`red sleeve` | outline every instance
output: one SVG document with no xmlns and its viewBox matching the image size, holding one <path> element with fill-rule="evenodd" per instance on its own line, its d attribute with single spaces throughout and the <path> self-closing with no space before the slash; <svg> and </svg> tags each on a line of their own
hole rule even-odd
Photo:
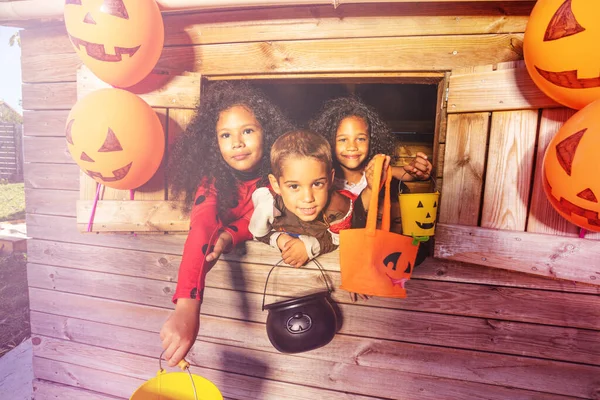
<svg viewBox="0 0 600 400">
<path fill-rule="evenodd" d="M 188 298 L 202 300 L 203 291 L 208 264 L 204 257 L 211 252 L 218 235 L 219 229 L 222 225 L 217 217 L 217 198 L 215 188 L 211 185 L 207 188 L 201 186 L 198 190 L 190 218 L 190 230 L 184 246 L 182 259 L 179 270 L 177 286 L 173 299 L 174 303 L 180 298 Z"/>
<path fill-rule="evenodd" d="M 240 186 L 238 194 L 238 204 L 232 211 L 233 222 L 228 223 L 223 228 L 223 230 L 229 233 L 233 239 L 232 245 L 235 246 L 242 242 L 253 239 L 253 235 L 249 232 L 249 224 L 253 211 L 252 194 L 256 188 L 258 179 L 255 180 L 244 182 Z"/>
</svg>

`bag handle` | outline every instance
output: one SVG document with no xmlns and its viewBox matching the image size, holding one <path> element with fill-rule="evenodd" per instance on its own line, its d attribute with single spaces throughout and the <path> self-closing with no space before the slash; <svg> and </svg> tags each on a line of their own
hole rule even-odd
<svg viewBox="0 0 600 400">
<path fill-rule="evenodd" d="M 375 235 L 378 210 L 379 196 L 379 190 L 372 189 L 369 208 L 367 216 L 366 233 L 371 236 Z M 385 186 L 382 222 L 382 231 L 390 231 L 390 211 L 391 207 L 390 188 L 392 176 L 390 167 L 388 165 Z M 386 157 L 381 155 L 376 155 L 374 159 L 374 181 L 372 187 L 375 188 L 380 188 L 383 165 Z"/>
<path fill-rule="evenodd" d="M 267 285 L 271 274 L 275 268 L 283 263 L 283 259 L 281 259 L 271 268 L 267 276 L 267 278 L 265 284 L 263 293 L 262 306 L 262 311 L 266 310 L 265 309 L 265 301 Z M 321 264 L 315 259 L 310 260 L 317 266 L 317 267 L 320 271 L 328 291 L 330 294 L 333 291 L 328 282 L 323 268 Z"/>
</svg>

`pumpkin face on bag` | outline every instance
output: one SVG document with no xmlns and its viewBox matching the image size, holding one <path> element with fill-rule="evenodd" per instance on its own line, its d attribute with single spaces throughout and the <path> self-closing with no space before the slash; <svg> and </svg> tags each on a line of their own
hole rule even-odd
<svg viewBox="0 0 600 400">
<path fill-rule="evenodd" d="M 575 109 L 580 109 L 600 97 L 600 55 L 596 50 L 600 37 L 600 2 L 587 0 L 539 0 L 532 11 L 527 26 L 524 38 L 524 57 L 529 74 L 537 86 L 547 95 L 559 103 Z"/>
<path fill-rule="evenodd" d="M 162 17 L 155 0 L 65 0 L 64 17 L 70 39 L 78 55 L 84 63 L 94 74 L 107 83 L 119 87 L 129 87 L 141 81 L 154 67 L 160 56 L 164 40 L 164 31 Z"/>
<path fill-rule="evenodd" d="M 572 116 L 563 126 L 548 145 L 543 163 L 543 184 L 546 195 L 553 206 L 559 214 L 577 226 L 593 231 L 600 231 L 600 165 L 600 160 L 597 153 L 600 148 L 600 100 L 589 105 Z"/>
<path fill-rule="evenodd" d="M 161 163 L 165 146 L 164 133 L 159 119 L 154 110 L 140 98 L 133 94 L 119 89 L 103 89 L 91 93 L 76 103 L 68 117 L 65 132 L 68 149 L 74 160 L 86 174 L 101 184 L 118 189 L 134 189 L 146 183 L 154 174 Z"/>
<path fill-rule="evenodd" d="M 414 258 L 412 252 L 408 255 L 406 251 L 402 252 L 392 252 L 383 259 L 384 270 L 386 275 L 390 280 L 393 286 L 399 285 L 401 289 L 405 289 L 405 284 L 411 277 L 413 269 Z M 405 255 L 403 258 L 403 252 Z"/>
</svg>

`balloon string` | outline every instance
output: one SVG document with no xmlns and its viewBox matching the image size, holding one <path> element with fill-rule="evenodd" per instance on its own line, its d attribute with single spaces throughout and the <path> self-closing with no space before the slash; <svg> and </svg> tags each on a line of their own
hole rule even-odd
<svg viewBox="0 0 600 400">
<path fill-rule="evenodd" d="M 587 232 L 587 230 L 583 228 L 580 228 L 579 234 L 579 238 L 584 238 Z"/>
<path fill-rule="evenodd" d="M 132 189 L 130 191 L 130 200 L 134 200 L 134 195 L 135 191 L 136 190 Z"/>
<path fill-rule="evenodd" d="M 97 187 L 96 189 L 96 193 L 89 221 L 87 227 L 87 232 L 91 232 L 91 230 L 94 219 L 96 209 L 99 198 L 99 196 L 102 185 L 98 183 L 96 183 Z"/>
</svg>

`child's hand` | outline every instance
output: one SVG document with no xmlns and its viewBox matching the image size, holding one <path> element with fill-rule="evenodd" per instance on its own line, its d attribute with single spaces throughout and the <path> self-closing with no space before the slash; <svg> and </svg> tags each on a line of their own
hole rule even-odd
<svg viewBox="0 0 600 400">
<path fill-rule="evenodd" d="M 281 252 L 284 248 L 287 242 L 293 239 L 293 237 L 286 234 L 280 234 L 277 239 L 277 245 Z"/>
<path fill-rule="evenodd" d="M 380 156 L 385 156 L 380 183 L 380 187 L 375 189 L 379 191 L 384 184 L 387 177 L 387 169 L 391 161 L 391 157 L 381 154 L 372 158 L 366 166 L 364 171 L 367 182 L 367 186 L 369 190 L 373 190 L 375 157 Z"/>
<path fill-rule="evenodd" d="M 427 158 L 425 154 L 421 152 L 417 152 L 415 159 L 409 164 L 403 167 L 405 173 L 403 178 L 399 179 L 405 181 L 412 180 L 424 180 L 429 179 L 432 169 L 432 165 Z M 410 175 L 411 179 L 406 179 Z"/>
<path fill-rule="evenodd" d="M 286 242 L 282 249 L 282 257 L 285 263 L 294 267 L 300 267 L 305 264 L 308 260 L 308 256 L 305 245 L 299 238 L 293 238 Z"/>
<path fill-rule="evenodd" d="M 233 241 L 233 239 L 228 232 L 223 231 L 220 234 L 214 246 L 213 251 L 206 256 L 206 262 L 210 262 L 218 260 L 220 256 L 223 252 L 228 251 Z"/>
<path fill-rule="evenodd" d="M 164 359 L 168 361 L 169 366 L 174 366 L 185 357 L 194 343 L 199 329 L 199 323 L 200 303 L 198 300 L 182 298 L 177 301 L 175 309 L 164 324 L 160 332 L 160 337 L 162 341 L 162 347 L 164 350 Z"/>
</svg>

